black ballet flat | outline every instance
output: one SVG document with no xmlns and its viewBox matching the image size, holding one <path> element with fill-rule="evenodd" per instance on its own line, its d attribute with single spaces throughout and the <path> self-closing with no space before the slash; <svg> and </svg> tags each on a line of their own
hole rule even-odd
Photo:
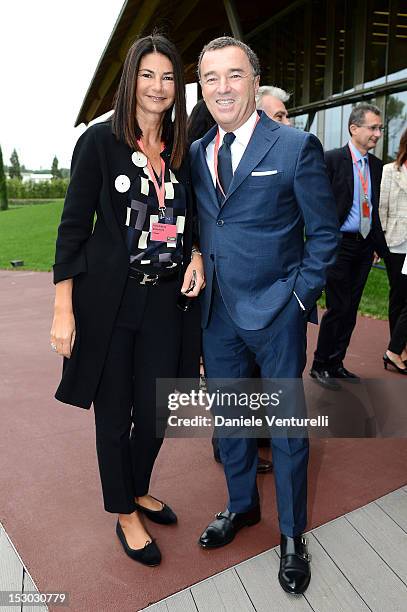
<svg viewBox="0 0 407 612">
<path fill-rule="evenodd" d="M 157 524 L 168 525 L 177 523 L 177 516 L 170 507 L 163 502 L 151 496 L 154 500 L 155 499 L 164 505 L 161 510 L 152 510 L 145 507 L 135 502 L 136 509 L 141 512 L 149 519 Z"/>
<path fill-rule="evenodd" d="M 154 541 L 146 542 L 145 546 L 141 549 L 134 549 L 129 547 L 124 533 L 119 521 L 118 519 L 116 526 L 116 533 L 127 555 L 134 560 L 151 567 L 159 565 L 161 561 L 161 553 L 158 547 Z"/>
<path fill-rule="evenodd" d="M 401 368 L 396 365 L 387 355 L 388 354 L 384 354 L 383 357 L 384 368 L 387 370 L 387 368 L 389 365 L 393 367 L 396 371 L 400 373 L 400 374 L 407 375 L 407 365 L 406 363 L 406 368 Z"/>
</svg>

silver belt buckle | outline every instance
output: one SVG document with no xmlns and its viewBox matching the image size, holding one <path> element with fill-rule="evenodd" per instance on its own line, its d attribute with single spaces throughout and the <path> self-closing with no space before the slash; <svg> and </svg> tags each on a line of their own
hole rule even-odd
<svg viewBox="0 0 407 612">
<path fill-rule="evenodd" d="M 143 272 L 143 277 L 141 281 L 140 282 L 141 285 L 151 284 L 153 285 L 157 284 L 158 279 L 158 275 L 152 275 L 144 273 Z"/>
</svg>

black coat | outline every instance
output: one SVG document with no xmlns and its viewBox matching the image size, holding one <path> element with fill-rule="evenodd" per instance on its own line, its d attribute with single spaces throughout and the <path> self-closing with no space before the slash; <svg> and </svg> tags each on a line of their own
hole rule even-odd
<svg viewBox="0 0 407 612">
<path fill-rule="evenodd" d="M 331 183 L 336 202 L 340 226 L 343 224 L 352 206 L 353 200 L 354 187 L 353 164 L 349 146 L 345 145 L 344 147 L 331 150 L 325 153 L 325 159 L 328 173 Z M 381 160 L 375 156 L 369 153 L 368 158 L 369 168 L 371 181 L 372 217 L 372 236 L 374 248 L 378 255 L 383 256 L 387 254 L 388 250 L 381 224 L 378 211 L 379 207 L 380 188 L 383 164 Z"/>
<path fill-rule="evenodd" d="M 127 193 L 119 193 L 115 188 L 115 179 L 120 175 L 126 175 L 132 181 L 141 171 L 131 160 L 132 150 L 113 135 L 110 121 L 91 126 L 79 139 L 73 154 L 70 180 L 58 233 L 54 268 L 54 283 L 73 277 L 73 308 L 76 325 L 76 337 L 70 360 L 64 358 L 62 379 L 55 396 L 60 401 L 88 409 L 93 401 L 106 357 L 115 320 L 126 283 L 129 265 L 129 254 L 124 240 Z M 181 355 L 179 377 L 195 377 L 199 376 L 200 333 L 198 301 L 194 302 L 193 308 L 184 315 L 183 351 Z M 192 198 L 187 160 L 175 174 L 180 183 L 185 185 L 187 193 L 187 207 L 184 234 L 184 258 L 183 273 L 190 260 L 192 243 L 193 221 Z M 170 149 L 163 153 L 170 157 Z M 95 211 L 96 221 L 93 226 Z"/>
</svg>

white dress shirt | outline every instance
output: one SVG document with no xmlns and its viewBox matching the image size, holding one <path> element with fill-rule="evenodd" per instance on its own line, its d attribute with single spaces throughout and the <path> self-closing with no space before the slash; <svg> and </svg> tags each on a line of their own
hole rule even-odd
<svg viewBox="0 0 407 612">
<path fill-rule="evenodd" d="M 243 155 L 253 133 L 257 119 L 257 111 L 254 111 L 253 113 L 245 123 L 237 129 L 233 131 L 235 138 L 231 146 L 232 169 L 234 173 Z M 214 153 L 216 136 L 208 145 L 206 149 L 206 158 L 209 169 L 210 170 L 214 185 L 216 185 L 216 180 L 214 164 Z M 219 148 L 223 143 L 223 139 L 226 131 L 218 125 L 220 137 Z"/>
</svg>

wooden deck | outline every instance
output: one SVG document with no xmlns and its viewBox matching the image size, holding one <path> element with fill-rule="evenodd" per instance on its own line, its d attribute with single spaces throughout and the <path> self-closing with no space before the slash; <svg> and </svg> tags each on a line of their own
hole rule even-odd
<svg viewBox="0 0 407 612">
<path fill-rule="evenodd" d="M 2 524 L 0 522 L 0 591 L 35 592 L 39 592 L 27 570 L 21 558 L 13 545 Z M 6 606 L 0 604 L 0 612 L 22 611 L 27 612 L 45 612 L 49 609 L 43 605 L 31 606 L 27 605 L 21 606 Z"/>
<path fill-rule="evenodd" d="M 303 596 L 290 596 L 281 589 L 277 579 L 279 564 L 279 547 L 274 548 L 222 572 L 170 597 L 144 609 L 145 612 L 286 612 L 294 611 L 343 612 L 371 611 L 376 612 L 405 612 L 407 608 L 407 487 L 403 487 L 367 505 L 313 530 L 307 534 L 309 552 L 312 556 L 312 578 L 310 586 Z"/>
</svg>

